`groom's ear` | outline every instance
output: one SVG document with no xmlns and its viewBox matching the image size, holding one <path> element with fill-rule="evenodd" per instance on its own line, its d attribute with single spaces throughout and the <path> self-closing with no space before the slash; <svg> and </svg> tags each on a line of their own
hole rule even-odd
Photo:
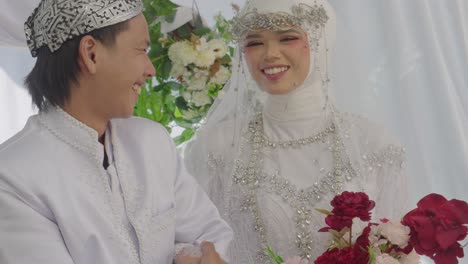
<svg viewBox="0 0 468 264">
<path fill-rule="evenodd" d="M 90 35 L 86 35 L 81 39 L 78 50 L 78 61 L 80 68 L 81 72 L 88 73 L 94 75 L 97 70 L 97 59 L 99 47 L 100 43 L 96 39 Z"/>
</svg>

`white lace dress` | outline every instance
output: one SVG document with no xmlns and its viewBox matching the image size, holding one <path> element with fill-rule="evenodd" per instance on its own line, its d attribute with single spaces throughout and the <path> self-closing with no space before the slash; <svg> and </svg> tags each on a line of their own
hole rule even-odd
<svg viewBox="0 0 468 264">
<path fill-rule="evenodd" d="M 284 257 L 301 255 L 313 260 L 327 248 L 329 238 L 327 233 L 318 233 L 318 229 L 325 226 L 323 215 L 314 210 L 318 208 L 331 209 L 329 203 L 335 194 L 345 190 L 352 191 L 365 191 L 376 203 L 374 220 L 378 217 L 397 218 L 402 217 L 407 199 L 406 180 L 404 173 L 404 149 L 382 128 L 363 118 L 348 114 L 338 114 L 334 122 L 325 122 L 320 116 L 310 112 L 306 107 L 293 115 L 284 112 L 279 115 L 273 109 L 268 109 L 254 119 L 242 135 L 240 151 L 236 151 L 226 140 L 235 128 L 233 123 L 225 122 L 208 134 L 210 144 L 201 146 L 195 142 L 189 146 L 186 155 L 188 167 L 205 189 L 224 217 L 234 230 L 235 238 L 230 249 L 232 263 L 270 263 L 263 253 L 265 244 L 270 246 Z M 208 175 L 200 175 L 204 165 L 208 166 Z M 200 154 L 208 152 L 208 157 Z M 344 148 L 337 147 L 340 143 Z"/>
</svg>

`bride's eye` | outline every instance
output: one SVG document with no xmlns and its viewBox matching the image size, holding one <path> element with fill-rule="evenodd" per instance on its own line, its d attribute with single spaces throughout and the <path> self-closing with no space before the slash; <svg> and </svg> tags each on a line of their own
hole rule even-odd
<svg viewBox="0 0 468 264">
<path fill-rule="evenodd" d="M 252 41 L 247 43 L 246 42 L 245 47 L 250 47 L 259 46 L 263 44 L 262 42 L 258 41 Z"/>
<path fill-rule="evenodd" d="M 291 36 L 287 37 L 281 38 L 281 42 L 288 42 L 292 41 L 297 40 L 300 38 L 298 37 Z"/>
</svg>

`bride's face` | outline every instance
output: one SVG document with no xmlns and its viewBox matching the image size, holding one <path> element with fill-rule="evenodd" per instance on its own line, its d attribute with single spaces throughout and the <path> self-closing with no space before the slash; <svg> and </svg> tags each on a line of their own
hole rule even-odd
<svg viewBox="0 0 468 264">
<path fill-rule="evenodd" d="M 289 30 L 276 32 L 268 30 L 263 30 L 251 32 L 247 35 L 243 43 L 244 49 L 244 54 L 251 74 L 256 83 L 266 91 L 271 94 L 285 94 L 291 91 L 304 82 L 309 70 L 310 55 L 309 46 L 306 34 L 301 30 L 297 28 L 293 28 Z"/>
</svg>

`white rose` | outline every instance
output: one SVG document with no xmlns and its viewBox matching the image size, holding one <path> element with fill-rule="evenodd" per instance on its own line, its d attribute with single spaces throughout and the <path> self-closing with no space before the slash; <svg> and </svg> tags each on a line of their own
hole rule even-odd
<svg viewBox="0 0 468 264">
<path fill-rule="evenodd" d="M 197 53 L 192 45 L 186 41 L 181 41 L 173 44 L 171 46 L 168 51 L 168 55 L 171 61 L 175 63 L 181 64 L 185 66 L 194 62 L 197 56 Z"/>
<path fill-rule="evenodd" d="M 183 93 L 183 97 L 187 103 L 188 102 L 191 100 L 192 96 L 190 92 L 185 92 Z"/>
<path fill-rule="evenodd" d="M 228 49 L 228 46 L 222 41 L 218 39 L 214 39 L 210 41 L 209 40 L 208 46 L 209 50 L 210 50 L 214 53 L 216 58 L 220 58 L 224 57 L 227 53 Z"/>
<path fill-rule="evenodd" d="M 207 92 L 205 91 L 196 91 L 198 92 L 193 92 L 192 97 L 192 102 L 193 102 L 195 106 L 200 107 L 211 103 L 211 97 L 207 95 Z"/>
<path fill-rule="evenodd" d="M 230 76 L 230 72 L 228 68 L 223 66 L 220 67 L 220 68 L 210 80 L 213 83 L 218 84 L 222 84 L 226 83 Z"/>
<path fill-rule="evenodd" d="M 406 247 L 408 243 L 409 239 L 409 235 L 410 231 L 409 227 L 403 225 L 399 222 L 395 222 L 389 221 L 390 222 L 380 224 L 380 228 L 381 234 L 389 240 L 392 244 L 397 245 L 402 248 Z"/>
<path fill-rule="evenodd" d="M 174 63 L 172 66 L 170 73 L 170 76 L 177 79 L 178 78 L 181 76 L 184 76 L 185 70 L 185 66 L 181 64 L 178 63 Z"/>
<path fill-rule="evenodd" d="M 207 68 L 211 66 L 214 62 L 216 58 L 214 52 L 213 52 L 209 50 L 199 51 L 196 57 L 194 62 L 197 66 L 201 67 L 205 67 Z"/>
<path fill-rule="evenodd" d="M 205 37 L 201 37 L 198 41 L 196 46 L 196 50 L 200 52 L 201 51 L 207 50 L 208 48 L 209 47 Z"/>
<path fill-rule="evenodd" d="M 193 77 L 196 78 L 201 78 L 208 77 L 210 73 L 209 71 L 205 69 L 195 68 L 193 70 Z"/>
<path fill-rule="evenodd" d="M 400 264 L 420 264 L 420 257 L 414 250 L 407 255 L 403 254 L 401 258 L 400 259 Z"/>
<path fill-rule="evenodd" d="M 377 256 L 375 263 L 378 264 L 400 264 L 398 260 L 387 254 L 383 254 L 379 256 Z"/>
<path fill-rule="evenodd" d="M 187 111 L 182 111 L 182 116 L 183 114 L 184 118 L 189 120 L 194 118 L 198 116 L 198 114 L 194 111 L 190 109 Z"/>
<path fill-rule="evenodd" d="M 203 90 L 206 88 L 207 84 L 208 77 L 206 76 L 202 76 L 198 78 L 194 77 L 190 79 L 187 83 L 188 83 L 188 85 L 187 89 L 192 91 Z"/>
</svg>

